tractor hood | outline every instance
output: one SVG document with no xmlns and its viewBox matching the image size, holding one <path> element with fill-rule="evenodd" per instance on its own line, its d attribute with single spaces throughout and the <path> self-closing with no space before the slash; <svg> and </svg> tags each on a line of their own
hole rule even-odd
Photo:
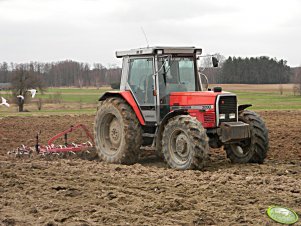
<svg viewBox="0 0 301 226">
<path fill-rule="evenodd" d="M 215 105 L 217 95 L 226 94 L 229 92 L 219 92 L 207 91 L 203 91 L 201 92 L 171 92 L 170 95 L 170 106 L 190 106 L 209 105 Z"/>
</svg>

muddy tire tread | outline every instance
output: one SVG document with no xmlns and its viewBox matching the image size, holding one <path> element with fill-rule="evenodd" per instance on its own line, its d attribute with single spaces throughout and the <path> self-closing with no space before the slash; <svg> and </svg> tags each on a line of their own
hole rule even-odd
<svg viewBox="0 0 301 226">
<path fill-rule="evenodd" d="M 94 134 L 95 144 L 99 157 L 106 162 L 112 163 L 127 164 L 132 164 L 136 162 L 138 158 L 142 141 L 142 129 L 140 124 L 133 110 L 124 99 L 117 97 L 112 97 L 100 102 L 98 106 L 98 110 L 95 118 L 94 129 Z M 123 131 L 124 135 L 124 144 L 121 151 L 118 152 L 117 156 L 112 157 L 107 155 L 101 151 L 100 146 L 100 139 L 96 136 L 98 135 L 98 131 L 100 116 L 105 109 L 110 107 L 114 106 L 120 113 L 122 117 L 124 127 Z"/>
<path fill-rule="evenodd" d="M 260 116 L 256 113 L 252 111 L 246 110 L 243 111 L 239 113 L 239 120 L 244 122 L 250 124 L 251 140 L 250 149 L 251 147 L 252 155 L 248 157 L 250 158 L 248 159 L 243 158 L 241 159 L 237 158 L 233 152 L 232 151 L 230 147 L 225 147 L 227 155 L 230 160 L 235 163 L 257 163 L 262 164 L 267 156 L 267 154 L 269 147 L 268 129 L 266 127 L 264 122 Z"/>
<path fill-rule="evenodd" d="M 202 169 L 205 165 L 208 159 L 208 155 L 209 145 L 208 140 L 209 140 L 207 136 L 206 131 L 201 124 L 197 119 L 188 115 L 180 115 L 174 117 L 169 120 L 165 127 L 163 132 L 162 145 L 162 150 L 165 160 L 169 166 L 173 168 L 180 169 L 178 165 L 172 160 L 172 157 L 169 152 L 167 146 L 168 148 L 169 137 L 172 127 L 179 125 L 183 125 L 187 132 L 193 150 L 191 155 L 192 159 L 191 164 L 187 167 L 182 169 Z"/>
</svg>

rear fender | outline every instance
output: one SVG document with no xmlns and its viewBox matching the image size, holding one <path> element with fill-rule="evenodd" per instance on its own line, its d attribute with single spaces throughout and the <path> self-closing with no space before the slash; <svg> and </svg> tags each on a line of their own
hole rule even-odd
<svg viewBox="0 0 301 226">
<path fill-rule="evenodd" d="M 108 91 L 110 92 L 105 92 L 99 99 L 99 101 L 102 101 L 108 98 L 113 97 L 120 97 L 122 98 L 131 106 L 135 113 L 141 125 L 145 125 L 145 121 L 141 113 L 141 111 L 136 102 L 133 96 L 130 91 Z"/>
</svg>

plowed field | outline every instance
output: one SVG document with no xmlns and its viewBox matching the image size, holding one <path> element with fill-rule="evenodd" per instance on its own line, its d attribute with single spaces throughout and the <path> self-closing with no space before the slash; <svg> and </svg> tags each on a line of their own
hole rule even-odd
<svg viewBox="0 0 301 226">
<path fill-rule="evenodd" d="M 301 111 L 268 111 L 259 112 L 265 121 L 269 130 L 270 146 L 268 157 L 263 165 L 249 164 L 242 165 L 230 163 L 222 150 L 211 150 L 210 161 L 204 171 L 178 171 L 168 168 L 163 161 L 159 160 L 151 153 L 144 154 L 138 163 L 130 166 L 118 165 L 110 165 L 96 160 L 92 161 L 77 159 L 59 159 L 47 160 L 39 157 L 18 159 L 7 156 L 7 152 L 22 144 L 33 146 L 35 142 L 34 138 L 37 131 L 41 130 L 41 143 L 45 143 L 53 135 L 77 123 L 86 124 L 92 131 L 93 116 L 56 116 L 34 117 L 9 117 L 0 119 L 0 225 L 183 225 L 275 225 L 265 214 L 266 209 L 271 205 L 280 205 L 292 208 L 301 216 Z M 69 138 L 79 141 L 87 141 L 80 132 Z"/>
</svg>

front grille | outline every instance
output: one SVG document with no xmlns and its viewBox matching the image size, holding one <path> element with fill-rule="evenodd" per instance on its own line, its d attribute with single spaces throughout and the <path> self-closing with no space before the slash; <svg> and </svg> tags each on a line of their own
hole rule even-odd
<svg viewBox="0 0 301 226">
<path fill-rule="evenodd" d="M 214 123 L 215 121 L 215 115 L 210 113 L 211 114 L 205 113 L 204 116 L 204 122 L 207 123 Z"/>
<path fill-rule="evenodd" d="M 218 104 L 219 114 L 217 117 L 219 118 L 220 113 L 221 114 L 225 114 L 225 119 L 219 119 L 219 122 L 232 122 L 237 121 L 237 97 L 233 95 L 234 96 L 230 95 L 232 96 L 220 96 Z M 229 118 L 229 114 L 231 113 L 235 113 L 235 118 L 231 119 Z"/>
</svg>

